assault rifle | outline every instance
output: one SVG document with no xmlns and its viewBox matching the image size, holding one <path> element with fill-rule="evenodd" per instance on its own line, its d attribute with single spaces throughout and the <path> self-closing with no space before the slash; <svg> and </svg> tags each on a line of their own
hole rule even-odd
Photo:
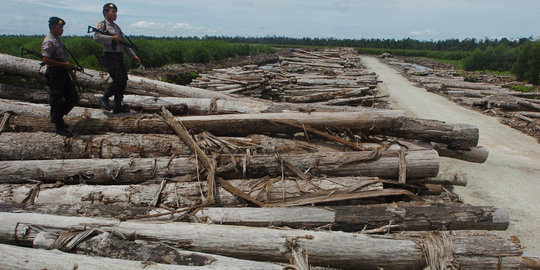
<svg viewBox="0 0 540 270">
<path fill-rule="evenodd" d="M 20 52 L 20 56 L 22 56 L 28 54 L 33 55 L 42 59 L 42 54 L 38 52 L 22 47 L 21 46 Z M 67 51 L 76 64 L 77 65 L 74 69 L 74 70 L 82 73 L 87 75 L 91 77 L 93 77 L 93 75 L 85 72 L 84 69 L 79 63 L 73 56 L 69 51 Z M 40 64 L 41 66 L 45 65 L 45 63 L 41 62 Z M 52 59 L 56 61 L 62 61 L 54 58 L 53 58 Z"/>
<path fill-rule="evenodd" d="M 87 34 L 88 33 L 96 32 L 98 33 L 109 36 L 115 36 L 107 30 L 103 30 L 90 26 L 88 26 Z M 128 36 L 124 35 L 121 35 L 126 38 L 128 42 L 121 40 L 120 43 L 125 46 L 131 48 L 135 50 L 139 49 L 138 48 L 132 41 Z"/>
</svg>

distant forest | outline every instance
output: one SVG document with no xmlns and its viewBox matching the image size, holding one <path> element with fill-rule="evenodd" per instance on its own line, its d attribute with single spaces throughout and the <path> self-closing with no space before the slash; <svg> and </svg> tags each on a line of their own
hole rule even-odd
<svg viewBox="0 0 540 270">
<path fill-rule="evenodd" d="M 391 39 L 345 39 L 323 38 L 293 38 L 276 36 L 258 37 L 235 37 L 213 36 L 207 36 L 203 38 L 190 37 L 185 39 L 222 40 L 233 43 L 262 44 L 290 46 L 290 45 L 303 46 L 343 47 L 377 48 L 384 49 L 428 50 L 445 51 L 472 51 L 478 48 L 496 47 L 502 45 L 513 47 L 517 47 L 532 40 L 532 38 L 522 38 L 518 40 L 510 40 L 505 38 L 499 39 L 465 39 L 460 41 L 459 39 L 451 39 L 436 41 L 421 41 L 408 38 L 399 40 Z"/>
<path fill-rule="evenodd" d="M 540 84 L 540 40 L 534 42 L 532 37 L 510 40 L 505 38 L 497 39 L 451 39 L 435 41 L 421 41 L 408 38 L 399 40 L 391 39 L 345 39 L 323 38 L 294 38 L 274 36 L 260 37 L 234 37 L 216 36 L 194 37 L 159 37 L 133 36 L 132 39 L 139 48 L 137 52 L 146 67 L 157 67 L 169 64 L 182 63 L 203 63 L 240 55 L 253 55 L 261 53 L 272 53 L 276 51 L 271 47 L 356 47 L 359 53 L 370 54 L 378 54 L 386 52 L 396 55 L 424 57 L 433 58 L 454 63 L 466 70 L 487 70 L 503 72 L 512 72 L 521 80 L 536 84 Z M 66 45 L 85 67 L 98 69 L 102 68 L 98 60 L 101 53 L 100 45 L 95 42 L 89 36 L 62 37 Z M 0 36 L 0 53 L 16 55 L 22 46 L 35 50 L 39 50 L 43 36 Z"/>
</svg>

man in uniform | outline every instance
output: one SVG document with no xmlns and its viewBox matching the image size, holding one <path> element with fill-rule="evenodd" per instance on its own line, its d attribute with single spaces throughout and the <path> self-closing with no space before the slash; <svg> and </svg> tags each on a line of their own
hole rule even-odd
<svg viewBox="0 0 540 270">
<path fill-rule="evenodd" d="M 79 98 L 74 82 L 77 80 L 74 70 L 75 67 L 68 60 L 68 55 L 67 50 L 63 43 L 59 38 L 63 33 L 63 29 L 65 21 L 57 17 L 51 17 L 49 20 L 49 32 L 44 39 L 41 47 L 42 59 L 43 63 L 47 65 L 45 76 L 45 81 L 49 88 L 50 113 L 51 121 L 56 127 L 55 132 L 61 136 L 71 137 L 72 133 L 68 130 L 69 126 L 63 121 L 63 116 L 68 114 L 77 103 Z"/>
<path fill-rule="evenodd" d="M 123 55 L 124 50 L 132 60 L 133 59 L 136 65 L 140 65 L 140 60 L 132 49 L 123 45 L 124 40 L 124 36 L 119 26 L 113 22 L 117 19 L 117 6 L 112 3 L 108 3 L 103 6 L 103 14 L 105 19 L 97 24 L 96 28 L 104 31 L 108 31 L 112 36 L 95 32 L 93 36 L 94 40 L 102 44 L 104 53 L 102 60 L 105 67 L 107 68 L 112 80 L 104 94 L 98 101 L 104 110 L 110 111 L 111 109 L 109 102 L 109 98 L 114 95 L 114 102 L 113 113 L 127 112 L 129 109 L 122 105 L 123 98 L 128 79 L 127 74 L 127 70 L 124 64 Z"/>
</svg>

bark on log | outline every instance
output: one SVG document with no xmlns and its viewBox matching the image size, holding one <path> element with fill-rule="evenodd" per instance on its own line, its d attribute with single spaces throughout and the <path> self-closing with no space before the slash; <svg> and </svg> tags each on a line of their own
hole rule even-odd
<svg viewBox="0 0 540 270">
<path fill-rule="evenodd" d="M 206 131 L 219 136 L 245 136 L 251 134 L 262 134 L 266 133 L 279 134 L 289 134 L 304 130 L 292 128 L 288 125 L 278 125 L 275 121 L 282 121 L 324 129 L 328 128 L 341 129 L 349 129 L 353 131 L 360 131 L 376 133 L 382 130 L 395 128 L 401 126 L 402 111 L 387 111 L 379 110 L 367 112 L 320 112 L 302 113 L 298 112 L 284 113 L 273 113 L 194 116 L 177 117 L 187 129 L 196 133 Z M 68 114 L 65 122 L 75 125 L 74 132 L 81 134 L 96 134 L 108 132 L 127 133 L 172 133 L 171 129 L 158 117 L 151 115 L 143 115 L 133 116 L 129 115 L 109 116 L 98 110 L 96 117 L 85 117 L 70 119 L 72 113 Z M 53 126 L 48 118 L 31 117 L 19 115 L 14 115 L 9 118 L 5 128 L 6 131 L 29 132 L 41 131 L 54 132 Z M 408 136 L 415 136 L 409 132 Z M 393 133 L 399 134 L 397 131 Z"/>
<path fill-rule="evenodd" d="M 483 163 L 487 160 L 489 153 L 489 149 L 481 146 L 476 147 L 472 147 L 469 151 L 448 149 L 446 145 L 440 144 L 435 144 L 434 149 L 438 152 L 439 156 L 446 157 L 463 160 L 465 161 L 479 163 Z"/>
<path fill-rule="evenodd" d="M 523 259 L 521 269 L 540 269 L 540 255 L 538 254 L 531 253 L 527 252 L 524 252 L 523 257 Z"/>
<path fill-rule="evenodd" d="M 146 207 L 152 204 L 155 198 L 159 195 L 157 202 L 162 206 L 169 208 L 190 207 L 201 203 L 201 196 L 206 196 L 208 190 L 206 183 L 190 182 L 175 182 L 171 181 L 162 188 L 160 184 L 128 185 L 114 185 L 110 186 L 90 185 L 70 185 L 58 187 L 57 184 L 0 184 L 0 203 L 6 205 L 11 204 L 16 205 L 21 204 L 34 205 L 42 208 L 46 213 L 71 214 L 94 213 L 89 207 L 95 205 L 103 205 L 103 211 L 107 211 L 107 206 L 134 207 Z M 245 194 L 264 203 L 271 201 L 281 201 L 286 202 L 292 199 L 304 197 L 309 195 L 326 193 L 331 195 L 343 189 L 350 189 L 350 193 L 357 191 L 380 191 L 384 186 L 409 188 L 394 181 L 387 180 L 373 181 L 373 178 L 359 177 L 339 177 L 335 178 L 315 178 L 307 180 L 290 178 L 280 179 L 263 179 L 229 180 L 228 182 Z M 227 206 L 232 207 L 246 204 L 245 202 L 222 189 L 218 188 L 216 206 Z M 367 201 L 356 200 L 357 203 L 373 201 L 368 199 Z M 426 180 L 409 180 L 413 183 Z"/>
<path fill-rule="evenodd" d="M 61 181 L 68 183 L 110 183 L 123 184 L 139 183 L 158 177 L 170 177 L 190 175 L 194 175 L 198 172 L 194 157 L 174 158 L 109 159 L 36 160 L 22 161 L 0 161 L 0 183 L 11 183 L 32 180 L 51 182 Z M 398 170 L 399 158 L 395 151 L 383 151 L 378 159 L 374 151 L 364 151 L 362 152 L 345 152 L 301 154 L 284 154 L 280 156 L 302 171 L 312 170 L 319 174 L 335 176 L 373 176 L 383 178 L 394 179 L 398 177 Z M 243 177 L 243 173 L 248 177 L 253 177 L 269 175 L 279 176 L 283 173 L 281 165 L 274 155 L 219 155 L 217 166 L 228 167 L 232 165 L 235 167 L 219 174 L 229 179 Z M 417 178 L 436 177 L 439 167 L 439 157 L 435 150 L 425 150 L 423 151 L 408 151 L 406 157 L 407 179 Z"/>
<path fill-rule="evenodd" d="M 284 262 L 290 258 L 290 243 L 306 247 L 311 264 L 336 267 L 372 269 L 423 269 L 426 264 L 420 243 L 407 239 L 400 240 L 339 232 L 329 232 L 294 230 L 279 230 L 249 227 L 224 225 L 207 225 L 178 223 L 119 222 L 115 220 L 99 218 L 67 217 L 37 214 L 22 214 L 0 213 L 0 241 L 7 243 L 14 242 L 17 238 L 16 234 L 24 234 L 24 229 L 28 224 L 41 226 L 45 228 L 85 230 L 89 228 L 108 228 L 125 235 L 136 235 L 138 239 L 156 240 L 185 247 L 195 251 L 206 252 L 210 251 L 223 255 L 232 257 Z M 478 236 L 468 234 L 464 235 L 447 235 L 451 243 L 449 247 L 453 252 L 457 261 L 464 270 L 483 264 L 484 269 L 516 268 L 520 266 L 522 250 L 518 240 L 514 237 Z"/>
<path fill-rule="evenodd" d="M 36 132 L 32 133 L 22 132 L 4 132 L 0 137 L 0 160 L 37 160 L 60 159 L 79 159 L 100 158 L 104 159 L 121 158 L 137 158 L 190 155 L 192 151 L 174 135 L 158 134 L 122 134 L 84 135 L 78 136 L 67 139 L 54 133 Z M 345 151 L 343 147 L 337 150 L 332 149 L 328 147 L 296 140 L 269 137 L 264 135 L 251 135 L 247 137 L 215 137 L 205 133 L 194 135 L 200 146 L 210 153 L 229 153 L 242 154 L 246 152 L 272 154 L 277 153 L 307 153 L 333 151 Z M 382 147 L 377 144 L 368 150 L 375 150 Z"/>
<path fill-rule="evenodd" d="M 39 132 L 31 133 L 23 133 L 4 132 L 0 137 L 0 160 L 37 160 L 60 159 L 81 159 L 100 158 L 104 159 L 121 158 L 138 158 L 181 155 L 191 155 L 192 153 L 186 145 L 179 141 L 178 137 L 174 135 L 158 134 L 115 134 L 93 135 L 83 135 L 67 139 L 52 133 Z"/>
<path fill-rule="evenodd" d="M 174 265 L 170 264 L 145 262 L 144 260 L 137 261 L 131 260 L 114 259 L 96 256 L 91 256 L 67 253 L 56 250 L 50 250 L 34 249 L 9 245 L 0 244 L 0 253 L 3 253 L 0 257 L 0 264 L 7 269 L 77 269 L 81 270 L 86 269 L 109 269 L 130 270 L 135 269 L 154 270 L 186 270 L 199 269 L 203 270 L 210 269 L 243 269 L 247 270 L 264 269 L 284 269 L 279 265 L 268 263 L 243 260 L 214 255 L 205 255 L 210 259 L 215 259 L 206 265 Z M 202 258 L 202 253 L 186 252 L 183 254 L 199 254 Z"/>
<path fill-rule="evenodd" d="M 477 127 L 469 124 L 452 124 L 434 120 L 415 119 L 409 117 L 405 117 L 400 128 L 396 129 L 389 129 L 383 134 L 399 137 L 432 142 L 438 142 L 445 143 L 449 149 L 462 150 L 468 150 L 478 145 L 479 132 Z"/>
<path fill-rule="evenodd" d="M 418 203 L 397 203 L 389 205 L 341 206 L 327 206 L 323 208 L 307 207 L 277 208 L 210 208 L 199 211 L 196 215 L 206 221 L 217 224 L 251 226 L 263 227 L 272 226 L 285 226 L 293 228 L 313 228 L 327 226 L 334 230 L 347 231 L 359 231 L 378 228 L 391 224 L 398 228 L 393 231 L 411 230 L 416 231 L 439 230 L 506 230 L 509 223 L 509 215 L 504 209 L 456 204 L 443 205 Z"/>
<path fill-rule="evenodd" d="M 305 125 L 318 129 L 347 129 L 373 135 L 379 134 L 448 144 L 449 149 L 468 150 L 478 144 L 478 128 L 474 126 L 465 124 L 448 124 L 440 121 L 404 118 L 401 111 L 389 111 L 375 110 L 363 112 L 346 112 L 276 113 L 206 116 L 194 116 L 178 117 L 187 129 L 197 133 L 204 131 L 220 136 L 244 136 L 257 133 L 288 134 L 305 131 L 303 129 L 295 128 L 285 124 L 278 124 L 278 122 L 287 122 L 299 125 Z M 69 119 L 70 113 L 66 122 L 75 125 L 74 130 L 75 134 L 93 134 L 109 132 L 125 133 L 171 133 L 170 128 L 159 118 L 150 115 L 128 116 L 124 117 L 118 116 L 103 118 L 86 118 Z M 53 132 L 54 127 L 47 118 L 41 118 L 12 115 L 4 128 L 6 131 L 31 132 L 42 131 Z"/>
</svg>

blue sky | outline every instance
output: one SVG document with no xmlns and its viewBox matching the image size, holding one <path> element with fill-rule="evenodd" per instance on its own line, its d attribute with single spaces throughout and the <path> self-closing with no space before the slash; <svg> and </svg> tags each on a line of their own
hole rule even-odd
<svg viewBox="0 0 540 270">
<path fill-rule="evenodd" d="M 516 38 L 527 37 L 540 38 L 540 0 L 342 0 L 296 0 L 292 1 L 278 0 L 194 0 L 188 1 L 166 0 L 119 0 L 114 2 L 119 8 L 117 23 L 130 35 L 167 36 L 198 36 L 213 35 L 258 37 L 273 35 L 299 38 L 303 37 L 344 38 L 358 39 L 363 38 L 376 38 L 434 40 L 454 38 Z M 50 16 L 59 16 L 67 21 L 64 35 L 85 35 L 88 24 L 93 26 L 102 19 L 101 7 L 109 1 L 81 0 L 1 0 L 0 5 L 3 14 L 0 18 L 0 34 L 35 34 L 42 35 L 48 31 L 47 21 Z"/>
</svg>

